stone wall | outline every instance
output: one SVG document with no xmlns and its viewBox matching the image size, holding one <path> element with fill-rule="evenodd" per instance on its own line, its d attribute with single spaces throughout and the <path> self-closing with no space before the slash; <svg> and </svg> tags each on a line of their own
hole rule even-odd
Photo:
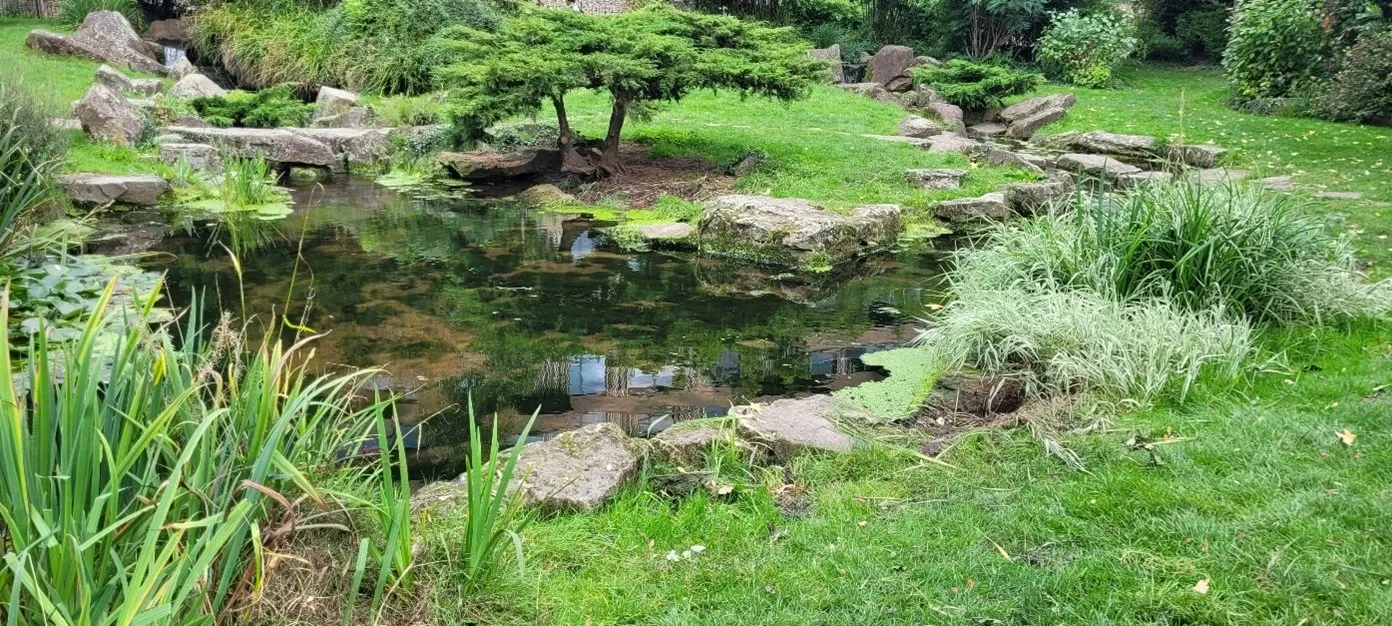
<svg viewBox="0 0 1392 626">
<path fill-rule="evenodd" d="M 59 0 L 0 0 L 0 17 L 29 17 L 52 18 L 58 15 L 60 4 Z"/>
</svg>

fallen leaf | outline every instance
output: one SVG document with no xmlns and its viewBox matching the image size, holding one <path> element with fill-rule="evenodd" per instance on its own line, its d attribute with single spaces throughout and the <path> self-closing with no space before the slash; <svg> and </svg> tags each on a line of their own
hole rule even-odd
<svg viewBox="0 0 1392 626">
<path fill-rule="evenodd" d="M 1194 585 L 1193 589 L 1196 593 L 1200 594 L 1204 594 L 1208 593 L 1210 583 L 1209 579 L 1205 578 L 1200 580 Z"/>
<path fill-rule="evenodd" d="M 1341 432 L 1336 433 L 1343 444 L 1347 446 L 1352 446 L 1356 440 L 1356 435 L 1346 428 Z"/>
</svg>

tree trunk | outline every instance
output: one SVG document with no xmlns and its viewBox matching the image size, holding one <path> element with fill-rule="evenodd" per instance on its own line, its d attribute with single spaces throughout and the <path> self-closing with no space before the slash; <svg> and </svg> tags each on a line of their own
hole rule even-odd
<svg viewBox="0 0 1392 626">
<path fill-rule="evenodd" d="M 563 173 L 567 173 L 588 176 L 593 174 L 596 168 L 590 161 L 582 156 L 574 147 L 574 134 L 569 124 L 566 110 L 563 95 L 554 95 L 552 99 L 558 121 L 558 147 L 561 157 L 561 169 Z"/>
<path fill-rule="evenodd" d="M 615 95 L 607 132 L 599 165 L 603 170 L 610 174 L 622 173 L 623 169 L 620 162 L 619 149 L 621 132 L 626 116 L 628 105 L 628 100 Z"/>
</svg>

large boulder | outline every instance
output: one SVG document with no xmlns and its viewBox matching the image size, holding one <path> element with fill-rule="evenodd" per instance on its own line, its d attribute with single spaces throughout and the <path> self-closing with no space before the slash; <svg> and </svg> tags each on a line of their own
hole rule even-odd
<svg viewBox="0 0 1392 626">
<path fill-rule="evenodd" d="M 437 155 L 437 161 L 459 178 L 470 180 L 481 180 L 511 178 L 530 176 L 559 170 L 561 163 L 560 150 L 551 149 L 526 148 L 508 152 L 487 149 L 464 152 L 442 152 Z"/>
<path fill-rule="evenodd" d="M 283 166 L 331 167 L 340 162 L 341 158 L 329 145 L 319 140 L 284 129 L 225 128 L 173 126 L 160 129 L 164 133 L 179 139 L 179 143 L 202 143 L 220 147 L 234 155 L 242 157 L 259 157 Z"/>
<path fill-rule="evenodd" d="M 203 74 L 199 73 L 192 73 L 182 77 L 170 88 L 169 95 L 181 99 L 189 99 L 226 96 L 228 92 Z"/>
<path fill-rule="evenodd" d="M 853 444 L 852 438 L 838 429 L 833 421 L 838 413 L 833 396 L 815 395 L 798 399 L 781 399 L 762 406 L 736 407 L 732 412 L 737 418 L 737 430 L 741 436 L 753 443 L 767 447 L 776 459 L 784 459 L 801 450 L 810 449 L 838 453 L 850 452 Z"/>
<path fill-rule="evenodd" d="M 1010 216 L 1010 212 L 1006 205 L 1003 192 L 994 192 L 975 198 L 966 198 L 941 202 L 934 205 L 934 215 L 940 219 L 950 223 L 966 223 L 990 220 L 1001 220 Z"/>
<path fill-rule="evenodd" d="M 1000 111 L 999 118 L 1007 124 L 1033 116 L 1046 109 L 1060 109 L 1067 110 L 1076 104 L 1076 97 L 1072 94 L 1053 94 L 1051 95 L 1038 97 L 1025 100 Z"/>
<path fill-rule="evenodd" d="M 42 30 L 32 31 L 25 42 L 29 47 L 52 54 L 82 56 L 153 74 L 164 74 L 165 68 L 123 15 L 114 11 L 96 11 L 89 13 L 75 34 L 69 37 Z"/>
<path fill-rule="evenodd" d="M 636 475 L 644 453 L 641 443 L 631 439 L 615 424 L 607 422 L 589 425 L 577 430 L 564 433 L 546 441 L 525 445 L 521 450 L 513 484 L 509 485 L 509 491 L 520 490 L 523 501 L 545 509 L 593 511 L 603 504 Z"/>
<path fill-rule="evenodd" d="M 181 19 L 166 19 L 152 21 L 142 37 L 146 40 L 163 45 L 178 47 L 185 47 L 192 41 L 188 25 Z"/>
<path fill-rule="evenodd" d="M 1048 211 L 1051 207 L 1068 202 L 1073 192 L 1073 185 L 1068 180 L 1051 180 L 1038 182 L 1009 184 L 1003 187 L 1003 200 L 1007 208 L 1018 215 L 1029 216 Z"/>
<path fill-rule="evenodd" d="M 923 117 L 917 116 L 908 116 L 898 124 L 898 134 L 906 137 L 921 138 L 925 138 L 942 133 L 944 130 L 936 123 Z"/>
<path fill-rule="evenodd" d="M 1058 168 L 1069 171 L 1099 177 L 1114 178 L 1124 175 L 1133 174 L 1141 171 L 1139 168 L 1105 156 L 1093 154 L 1066 154 L 1059 157 L 1054 163 Z"/>
<path fill-rule="evenodd" d="M 963 136 L 967 135 L 967 129 L 964 119 L 964 111 L 959 107 L 940 99 L 926 104 L 922 107 L 935 117 L 949 130 Z"/>
<path fill-rule="evenodd" d="M 331 128 L 293 128 L 288 130 L 293 133 L 319 141 L 329 146 L 333 153 L 352 163 L 377 163 L 389 154 L 390 129 Z"/>
<path fill-rule="evenodd" d="M 808 50 L 808 53 L 811 58 L 822 61 L 828 64 L 830 72 L 829 74 L 831 83 L 839 84 L 845 82 L 845 73 L 839 44 L 835 44 L 826 48 Z"/>
<path fill-rule="evenodd" d="M 1139 135 L 1118 134 L 1099 130 L 1081 134 L 1072 140 L 1072 146 L 1076 149 L 1088 153 L 1137 158 L 1146 158 L 1152 155 L 1156 147 L 1156 140 L 1153 136 Z"/>
<path fill-rule="evenodd" d="M 124 176 L 92 173 L 81 173 L 62 176 L 58 182 L 59 187 L 64 190 L 75 204 L 88 205 L 126 204 L 147 206 L 157 204 L 161 196 L 170 191 L 170 184 L 159 176 L 147 175 Z"/>
<path fill-rule="evenodd" d="M 967 170 L 942 168 L 943 169 L 913 169 L 907 170 L 906 174 L 909 181 L 919 188 L 927 190 L 956 189 L 960 188 L 962 182 L 968 174 Z"/>
<path fill-rule="evenodd" d="M 1044 126 L 1060 119 L 1066 114 L 1066 109 L 1055 107 L 1047 107 L 1028 116 L 1011 121 L 1005 133 L 1010 137 L 1019 140 L 1028 140 Z"/>
<path fill-rule="evenodd" d="M 145 132 L 149 120 L 139 108 L 105 85 L 99 83 L 93 85 L 75 106 L 74 113 L 87 136 L 93 140 L 109 142 L 124 146 L 134 146 L 139 143 Z"/>
<path fill-rule="evenodd" d="M 342 115 L 347 113 L 358 104 L 359 98 L 357 94 L 344 90 L 328 87 L 321 87 L 316 98 L 316 106 L 314 114 L 315 119 Z"/>
<path fill-rule="evenodd" d="M 912 88 L 912 79 L 909 73 L 909 68 L 913 67 L 915 62 L 912 48 L 898 45 L 888 45 L 881 48 L 869 62 L 870 80 L 881 85 L 890 91 L 906 91 Z"/>
<path fill-rule="evenodd" d="M 713 255 L 743 258 L 771 264 L 802 267 L 819 267 L 840 262 L 867 252 L 893 245 L 901 228 L 901 211 L 897 205 L 866 205 L 854 209 L 849 216 L 830 211 L 807 200 L 748 195 L 725 195 L 706 202 L 699 224 L 700 247 Z"/>
</svg>

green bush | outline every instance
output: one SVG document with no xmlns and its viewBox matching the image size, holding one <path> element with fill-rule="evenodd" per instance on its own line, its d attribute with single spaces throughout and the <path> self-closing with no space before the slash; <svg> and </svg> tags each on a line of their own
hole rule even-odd
<svg viewBox="0 0 1392 626">
<path fill-rule="evenodd" d="M 1119 14 L 1110 12 L 1084 14 L 1076 10 L 1055 14 L 1036 45 L 1037 58 L 1047 73 L 1059 80 L 1084 87 L 1101 88 L 1110 84 L 1113 69 L 1136 50 L 1135 26 Z"/>
<path fill-rule="evenodd" d="M 1322 71 L 1330 46 L 1328 36 L 1320 27 L 1320 19 L 1315 0 L 1244 0 L 1234 14 L 1222 63 L 1234 90 L 1234 98 L 1240 102 L 1256 98 L 1273 98 L 1301 95 L 1309 89 Z"/>
<path fill-rule="evenodd" d="M 254 93 L 233 91 L 224 96 L 198 98 L 191 101 L 192 107 L 207 121 L 214 126 L 258 128 L 299 127 L 308 124 L 314 106 L 301 102 L 297 94 L 298 86 L 286 83 Z"/>
<path fill-rule="evenodd" d="M 77 28 L 85 19 L 89 13 L 97 11 L 114 11 L 120 13 L 127 18 L 135 29 L 142 30 L 147 24 L 144 12 L 135 0 L 63 0 L 60 4 L 58 19 L 63 26 L 72 29 Z"/>
<path fill-rule="evenodd" d="M 1227 46 L 1228 34 L 1228 22 L 1230 10 L 1227 5 L 1216 2 L 1207 7 L 1181 14 L 1175 22 L 1174 37 L 1185 46 L 1191 57 L 1220 58 Z"/>
<path fill-rule="evenodd" d="M 865 17 L 865 3 L 851 0 L 792 0 L 783 4 L 786 20 L 792 24 L 800 26 L 815 26 L 827 24 L 854 25 L 863 21 Z"/>
<path fill-rule="evenodd" d="M 1043 84 L 1044 77 L 1036 73 L 1022 71 L 1003 66 L 954 59 L 937 68 L 915 68 L 911 70 L 916 84 L 926 84 L 931 86 L 947 101 L 967 109 L 983 109 L 1000 106 L 1005 98 L 1030 91 Z"/>
<path fill-rule="evenodd" d="M 1345 54 L 1342 66 L 1316 104 L 1317 113 L 1326 118 L 1336 120 L 1392 124 L 1392 30 L 1365 35 Z"/>
</svg>

